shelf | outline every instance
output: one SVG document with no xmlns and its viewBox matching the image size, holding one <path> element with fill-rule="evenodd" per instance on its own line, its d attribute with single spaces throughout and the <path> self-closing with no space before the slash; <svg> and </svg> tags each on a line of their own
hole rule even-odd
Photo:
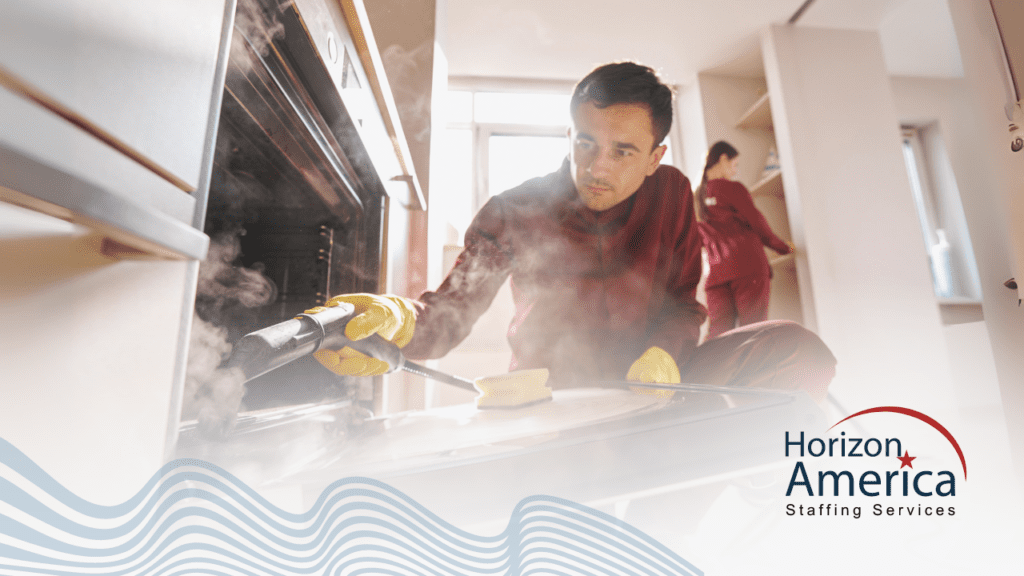
<svg viewBox="0 0 1024 576">
<path fill-rule="evenodd" d="M 760 180 L 751 187 L 749 191 L 752 197 L 763 196 L 768 196 L 768 195 L 780 197 L 784 195 L 781 176 L 781 170 L 775 170 Z"/>
<path fill-rule="evenodd" d="M 982 306 L 982 301 L 976 298 L 968 297 L 937 297 L 938 304 L 942 306 Z"/>
<path fill-rule="evenodd" d="M 769 103 L 769 98 L 767 92 L 757 100 L 741 117 L 736 123 L 736 127 L 744 129 L 755 128 L 772 128 L 773 124 Z"/>
<path fill-rule="evenodd" d="M 793 266 L 795 262 L 795 255 L 792 253 L 784 255 L 777 255 L 769 259 L 770 266 L 774 268 L 778 267 L 789 266 Z"/>
</svg>

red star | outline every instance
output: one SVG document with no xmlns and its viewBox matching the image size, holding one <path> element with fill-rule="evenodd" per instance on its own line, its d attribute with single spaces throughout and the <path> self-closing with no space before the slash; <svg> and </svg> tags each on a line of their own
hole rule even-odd
<svg viewBox="0 0 1024 576">
<path fill-rule="evenodd" d="M 909 455 L 909 451 L 904 451 L 904 456 L 898 456 L 898 460 L 900 460 L 901 462 L 900 470 L 904 467 L 908 467 L 913 468 L 912 464 L 912 460 L 917 458 Z"/>
</svg>

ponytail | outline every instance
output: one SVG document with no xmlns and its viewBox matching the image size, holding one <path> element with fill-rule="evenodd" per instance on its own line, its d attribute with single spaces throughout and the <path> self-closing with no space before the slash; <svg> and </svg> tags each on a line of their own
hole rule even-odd
<svg viewBox="0 0 1024 576">
<path fill-rule="evenodd" d="M 730 160 L 738 156 L 739 152 L 730 144 L 724 141 L 719 141 L 712 145 L 707 154 L 705 165 L 702 171 L 702 175 L 700 183 L 694 193 L 694 198 L 698 220 L 702 221 L 706 221 L 707 217 L 707 206 L 706 202 L 707 186 L 707 171 L 718 162 L 723 154 Z"/>
<path fill-rule="evenodd" d="M 706 193 L 707 178 L 706 173 L 708 167 L 705 167 L 702 176 L 700 183 L 694 193 L 695 209 L 698 220 L 702 222 L 707 220 Z"/>
</svg>

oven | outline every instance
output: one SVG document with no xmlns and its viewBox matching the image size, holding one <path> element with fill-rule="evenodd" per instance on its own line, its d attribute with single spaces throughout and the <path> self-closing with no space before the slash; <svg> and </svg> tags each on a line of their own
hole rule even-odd
<svg viewBox="0 0 1024 576">
<path fill-rule="evenodd" d="M 322 0 L 239 0 L 235 11 L 203 227 L 211 241 L 209 255 L 200 266 L 182 410 L 181 444 L 196 443 L 203 414 L 213 410 L 222 419 L 241 413 L 233 434 L 244 434 L 252 413 L 301 411 L 311 404 L 338 406 L 353 414 L 365 414 L 379 404 L 380 379 L 336 377 L 308 355 L 246 383 L 243 390 L 222 390 L 226 385 L 218 364 L 244 334 L 287 320 L 337 294 L 384 291 L 390 197 L 397 195 L 404 205 L 423 207 L 422 194 L 411 167 L 395 152 L 401 129 L 389 108 L 376 97 L 373 87 L 386 82 L 369 58 L 370 29 L 351 24 L 361 20 L 360 4 Z"/>
</svg>

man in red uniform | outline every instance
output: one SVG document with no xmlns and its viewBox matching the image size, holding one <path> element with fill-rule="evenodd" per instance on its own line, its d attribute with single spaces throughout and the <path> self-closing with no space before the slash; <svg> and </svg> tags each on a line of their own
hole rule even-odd
<svg viewBox="0 0 1024 576">
<path fill-rule="evenodd" d="M 549 368 L 552 388 L 578 386 L 597 379 L 621 380 L 627 377 L 662 382 L 683 380 L 708 384 L 755 385 L 807 389 L 814 398 L 823 398 L 836 360 L 816 336 L 794 323 L 777 323 L 698 346 L 699 328 L 707 314 L 694 296 L 701 273 L 701 249 L 689 180 L 673 166 L 660 165 L 672 120 L 673 94 L 651 69 L 628 61 L 600 66 L 577 84 L 571 102 L 570 155 L 557 172 L 532 180 L 492 198 L 475 217 L 465 236 L 465 249 L 440 287 L 415 301 L 396 296 L 346 295 L 331 300 L 354 303 L 364 313 L 350 322 L 345 332 L 351 340 L 377 333 L 401 346 L 409 358 L 441 357 L 463 340 L 510 274 L 516 312 L 507 332 L 513 355 L 511 369 Z M 339 374 L 368 375 L 386 372 L 387 364 L 348 350 L 318 352 L 318 360 Z"/>
</svg>

